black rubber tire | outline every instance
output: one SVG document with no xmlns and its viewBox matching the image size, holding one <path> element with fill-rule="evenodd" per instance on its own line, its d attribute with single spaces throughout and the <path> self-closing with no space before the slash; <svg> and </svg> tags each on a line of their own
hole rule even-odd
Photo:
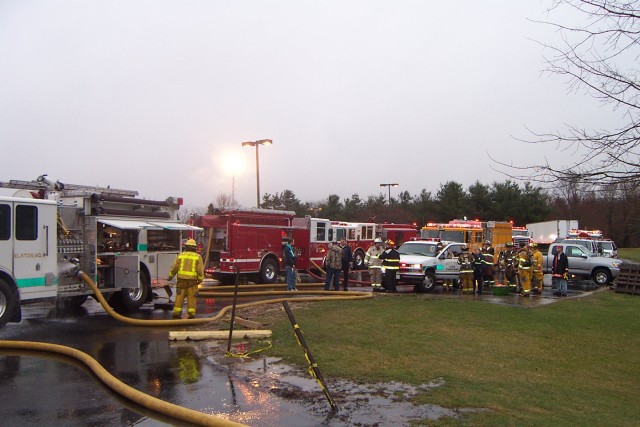
<svg viewBox="0 0 640 427">
<path fill-rule="evenodd" d="M 0 279 L 0 328 L 5 326 L 11 318 L 16 308 L 17 301 L 14 293 L 12 289 L 4 280 Z"/>
<path fill-rule="evenodd" d="M 424 279 L 421 283 L 415 285 L 414 290 L 419 293 L 430 292 L 434 290 L 437 284 L 435 273 L 431 271 L 426 271 Z"/>
<path fill-rule="evenodd" d="M 353 270 L 361 270 L 365 269 L 365 265 L 364 262 L 365 255 L 363 251 L 359 249 L 358 248 L 353 255 Z"/>
<path fill-rule="evenodd" d="M 268 284 L 274 283 L 277 280 L 279 272 L 278 269 L 278 263 L 272 258 L 270 257 L 263 260 L 260 271 L 260 279 L 261 283 Z"/>
<path fill-rule="evenodd" d="M 145 270 L 140 270 L 140 288 L 122 288 L 120 292 L 116 292 L 109 301 L 112 306 L 116 311 L 125 312 L 138 310 L 147 300 L 150 290 L 150 279 Z"/>
<path fill-rule="evenodd" d="M 592 279 L 595 284 L 599 286 L 603 286 L 608 285 L 611 281 L 612 280 L 611 273 L 607 270 L 602 268 L 598 268 L 593 271 L 592 275 Z"/>
</svg>

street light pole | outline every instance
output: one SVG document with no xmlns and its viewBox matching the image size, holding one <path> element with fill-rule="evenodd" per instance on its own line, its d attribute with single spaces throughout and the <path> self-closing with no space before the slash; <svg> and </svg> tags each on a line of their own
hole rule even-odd
<svg viewBox="0 0 640 427">
<path fill-rule="evenodd" d="M 259 145 L 271 145 L 273 142 L 269 139 L 263 139 L 263 140 L 243 142 L 242 145 L 244 147 L 255 147 L 256 151 L 256 185 L 257 189 L 256 198 L 256 202 L 257 208 L 260 208 L 260 191 L 259 168 Z"/>
<path fill-rule="evenodd" d="M 392 187 L 397 187 L 400 185 L 397 183 L 384 183 L 379 185 L 381 186 L 379 187 L 387 187 L 388 189 L 388 201 L 389 205 L 391 204 L 390 193 L 391 186 Z"/>
</svg>

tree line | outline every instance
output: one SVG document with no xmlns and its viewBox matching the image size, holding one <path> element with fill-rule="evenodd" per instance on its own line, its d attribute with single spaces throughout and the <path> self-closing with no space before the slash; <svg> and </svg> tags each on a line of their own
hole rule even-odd
<svg viewBox="0 0 640 427">
<path fill-rule="evenodd" d="M 450 181 L 442 184 L 435 194 L 424 189 L 419 194 L 413 195 L 405 191 L 390 199 L 384 194 L 361 196 L 357 194 L 344 198 L 332 193 L 324 200 L 312 202 L 299 200 L 294 192 L 287 189 L 280 192 L 263 194 L 261 208 L 294 211 L 299 218 L 307 215 L 339 221 L 389 223 L 410 223 L 419 228 L 430 222 L 447 222 L 453 219 L 477 219 L 483 221 L 511 221 L 516 226 L 524 226 L 529 223 L 558 219 L 577 219 L 582 229 L 600 229 L 606 237 L 614 239 L 620 247 L 640 247 L 640 191 L 632 186 L 614 185 L 602 189 L 577 182 L 570 183 L 560 182 L 552 189 L 545 189 L 527 182 L 520 184 L 511 180 L 486 185 L 478 181 L 466 188 L 458 182 Z M 213 213 L 218 209 L 223 210 L 241 208 L 226 194 L 220 194 L 206 209 L 206 213 Z M 192 213 L 198 214 L 205 213 L 205 209 L 195 209 Z"/>
</svg>

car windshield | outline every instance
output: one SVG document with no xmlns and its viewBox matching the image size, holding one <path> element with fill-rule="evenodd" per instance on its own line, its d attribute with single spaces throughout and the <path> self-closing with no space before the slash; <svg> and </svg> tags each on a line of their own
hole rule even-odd
<svg viewBox="0 0 640 427">
<path fill-rule="evenodd" d="M 409 242 L 401 245 L 398 251 L 401 254 L 413 254 L 434 257 L 436 256 L 436 252 L 437 244 L 422 244 L 413 242 Z"/>
</svg>

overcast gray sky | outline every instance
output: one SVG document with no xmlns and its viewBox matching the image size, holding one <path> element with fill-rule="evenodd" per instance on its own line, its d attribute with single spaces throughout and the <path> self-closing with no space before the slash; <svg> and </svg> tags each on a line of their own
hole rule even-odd
<svg viewBox="0 0 640 427">
<path fill-rule="evenodd" d="M 557 151 L 555 146 L 527 145 L 512 138 L 529 136 L 524 126 L 541 131 L 559 130 L 565 123 L 608 128 L 616 119 L 589 97 L 569 92 L 562 77 L 545 75 L 542 47 L 534 41 L 550 42 L 558 38 L 551 28 L 528 21 L 546 19 L 547 0 L 462 0 L 454 2 L 419 0 L 308 1 L 116 0 L 0 0 L 0 138 L 2 149 L 0 180 L 19 179 L 30 180 L 44 173 L 63 182 L 135 189 L 145 198 L 162 199 L 171 195 L 184 197 L 186 205 L 204 207 L 220 193 L 232 194 L 232 178 L 235 174 L 235 197 L 245 207 L 255 206 L 255 150 L 240 147 L 242 142 L 270 138 L 274 144 L 260 149 L 260 181 L 262 194 L 292 190 L 301 201 L 318 201 L 333 193 L 342 197 L 388 193 L 379 183 L 399 182 L 391 196 L 405 190 L 414 195 L 424 189 L 435 193 L 441 184 L 452 179 L 467 186 L 478 180 L 486 184 L 507 179 L 491 169 L 487 152 L 501 160 L 527 164 L 547 158 L 561 165 L 571 153 Z"/>
</svg>

